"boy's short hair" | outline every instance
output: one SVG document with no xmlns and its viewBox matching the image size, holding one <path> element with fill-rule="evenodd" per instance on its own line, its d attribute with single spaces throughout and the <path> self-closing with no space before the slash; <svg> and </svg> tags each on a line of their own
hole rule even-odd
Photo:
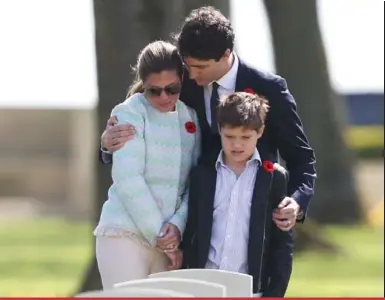
<svg viewBox="0 0 385 300">
<path fill-rule="evenodd" d="M 227 49 L 233 50 L 234 46 L 234 32 L 230 21 L 217 9 L 211 6 L 205 6 L 192 10 L 190 14 L 186 18 L 179 33 L 175 36 L 178 49 L 182 57 L 191 57 L 202 60 L 208 60 L 213 59 L 217 61 L 224 55 Z"/>
<path fill-rule="evenodd" d="M 265 123 L 267 114 L 269 109 L 268 101 L 264 98 L 256 94 L 252 94 L 244 92 L 236 92 L 220 99 L 217 111 L 217 116 L 219 128 L 223 128 L 224 126 L 237 127 L 243 127 L 254 130 L 258 132 L 261 130 Z"/>
</svg>

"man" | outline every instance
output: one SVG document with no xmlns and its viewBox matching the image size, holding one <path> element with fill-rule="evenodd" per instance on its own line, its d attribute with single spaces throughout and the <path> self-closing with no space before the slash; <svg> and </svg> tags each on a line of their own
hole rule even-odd
<svg viewBox="0 0 385 300">
<path fill-rule="evenodd" d="M 202 154 L 199 162 L 206 164 L 214 164 L 219 153 L 221 145 L 216 118 L 216 108 L 219 98 L 230 94 L 235 91 L 244 91 L 261 95 L 269 101 L 270 111 L 264 133 L 258 144 L 258 151 L 276 163 L 279 159 L 278 152 L 286 162 L 286 166 L 290 176 L 288 187 L 288 193 L 289 197 L 285 197 L 273 213 L 273 219 L 279 229 L 286 231 L 291 230 L 297 221 L 304 222 L 311 197 L 314 193 L 316 175 L 315 164 L 315 155 L 303 130 L 301 121 L 296 110 L 295 100 L 288 90 L 286 82 L 282 77 L 250 67 L 234 53 L 234 32 L 229 20 L 213 7 L 202 7 L 192 11 L 185 21 L 179 34 L 176 38 L 177 46 L 185 62 L 187 71 L 184 77 L 182 92 L 180 97 L 183 102 L 196 110 L 202 133 Z M 113 118 L 108 121 L 106 130 L 102 136 L 102 145 L 101 160 L 107 163 L 112 161 L 112 157 L 109 153 L 117 150 L 135 134 L 134 128 L 128 126 L 122 127 L 112 126 L 117 122 Z"/>
</svg>

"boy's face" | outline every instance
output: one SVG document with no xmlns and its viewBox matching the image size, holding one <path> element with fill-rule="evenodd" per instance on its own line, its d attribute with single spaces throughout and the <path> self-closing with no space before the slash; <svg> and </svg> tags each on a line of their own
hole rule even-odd
<svg viewBox="0 0 385 300">
<path fill-rule="evenodd" d="M 220 133 L 223 151 L 226 157 L 226 162 L 235 163 L 246 163 L 249 159 L 254 153 L 258 139 L 260 138 L 263 132 L 263 128 L 258 132 L 255 130 L 243 127 L 235 127 L 225 126 L 220 129 Z"/>
</svg>

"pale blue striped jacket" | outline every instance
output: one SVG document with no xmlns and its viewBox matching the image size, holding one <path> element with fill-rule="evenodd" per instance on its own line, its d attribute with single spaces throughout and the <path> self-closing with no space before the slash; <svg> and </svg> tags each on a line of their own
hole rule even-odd
<svg viewBox="0 0 385 300">
<path fill-rule="evenodd" d="M 200 132 L 195 111 L 180 101 L 176 102 L 176 111 L 163 113 L 153 108 L 143 94 L 136 94 L 114 108 L 111 114 L 117 117 L 119 124 L 133 124 L 136 129 L 136 135 L 134 139 L 126 143 L 123 148 L 113 153 L 112 177 L 113 183 L 108 192 L 108 199 L 104 204 L 98 225 L 94 231 L 94 235 L 114 235 L 123 232 L 140 238 L 150 246 L 155 246 L 157 237 L 163 225 L 167 222 L 175 224 L 183 234 L 187 216 L 188 180 L 190 169 L 195 165 L 200 154 Z"/>
</svg>

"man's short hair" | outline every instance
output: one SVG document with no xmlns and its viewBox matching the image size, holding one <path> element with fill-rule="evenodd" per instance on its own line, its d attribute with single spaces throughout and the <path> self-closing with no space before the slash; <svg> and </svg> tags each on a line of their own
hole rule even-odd
<svg viewBox="0 0 385 300">
<path fill-rule="evenodd" d="M 244 92 L 236 92 L 220 99 L 217 111 L 217 116 L 219 127 L 221 128 L 225 126 L 234 127 L 243 127 L 254 130 L 259 132 L 265 123 L 267 114 L 269 109 L 268 102 L 266 99 L 258 95 Z"/>
<path fill-rule="evenodd" d="M 192 57 L 196 59 L 205 60 L 213 59 L 217 61 L 222 57 L 227 49 L 233 52 L 234 44 L 234 32 L 230 21 L 217 9 L 211 6 L 206 6 L 191 11 L 190 15 L 185 19 L 180 32 L 176 36 L 176 44 L 182 57 Z"/>
</svg>

